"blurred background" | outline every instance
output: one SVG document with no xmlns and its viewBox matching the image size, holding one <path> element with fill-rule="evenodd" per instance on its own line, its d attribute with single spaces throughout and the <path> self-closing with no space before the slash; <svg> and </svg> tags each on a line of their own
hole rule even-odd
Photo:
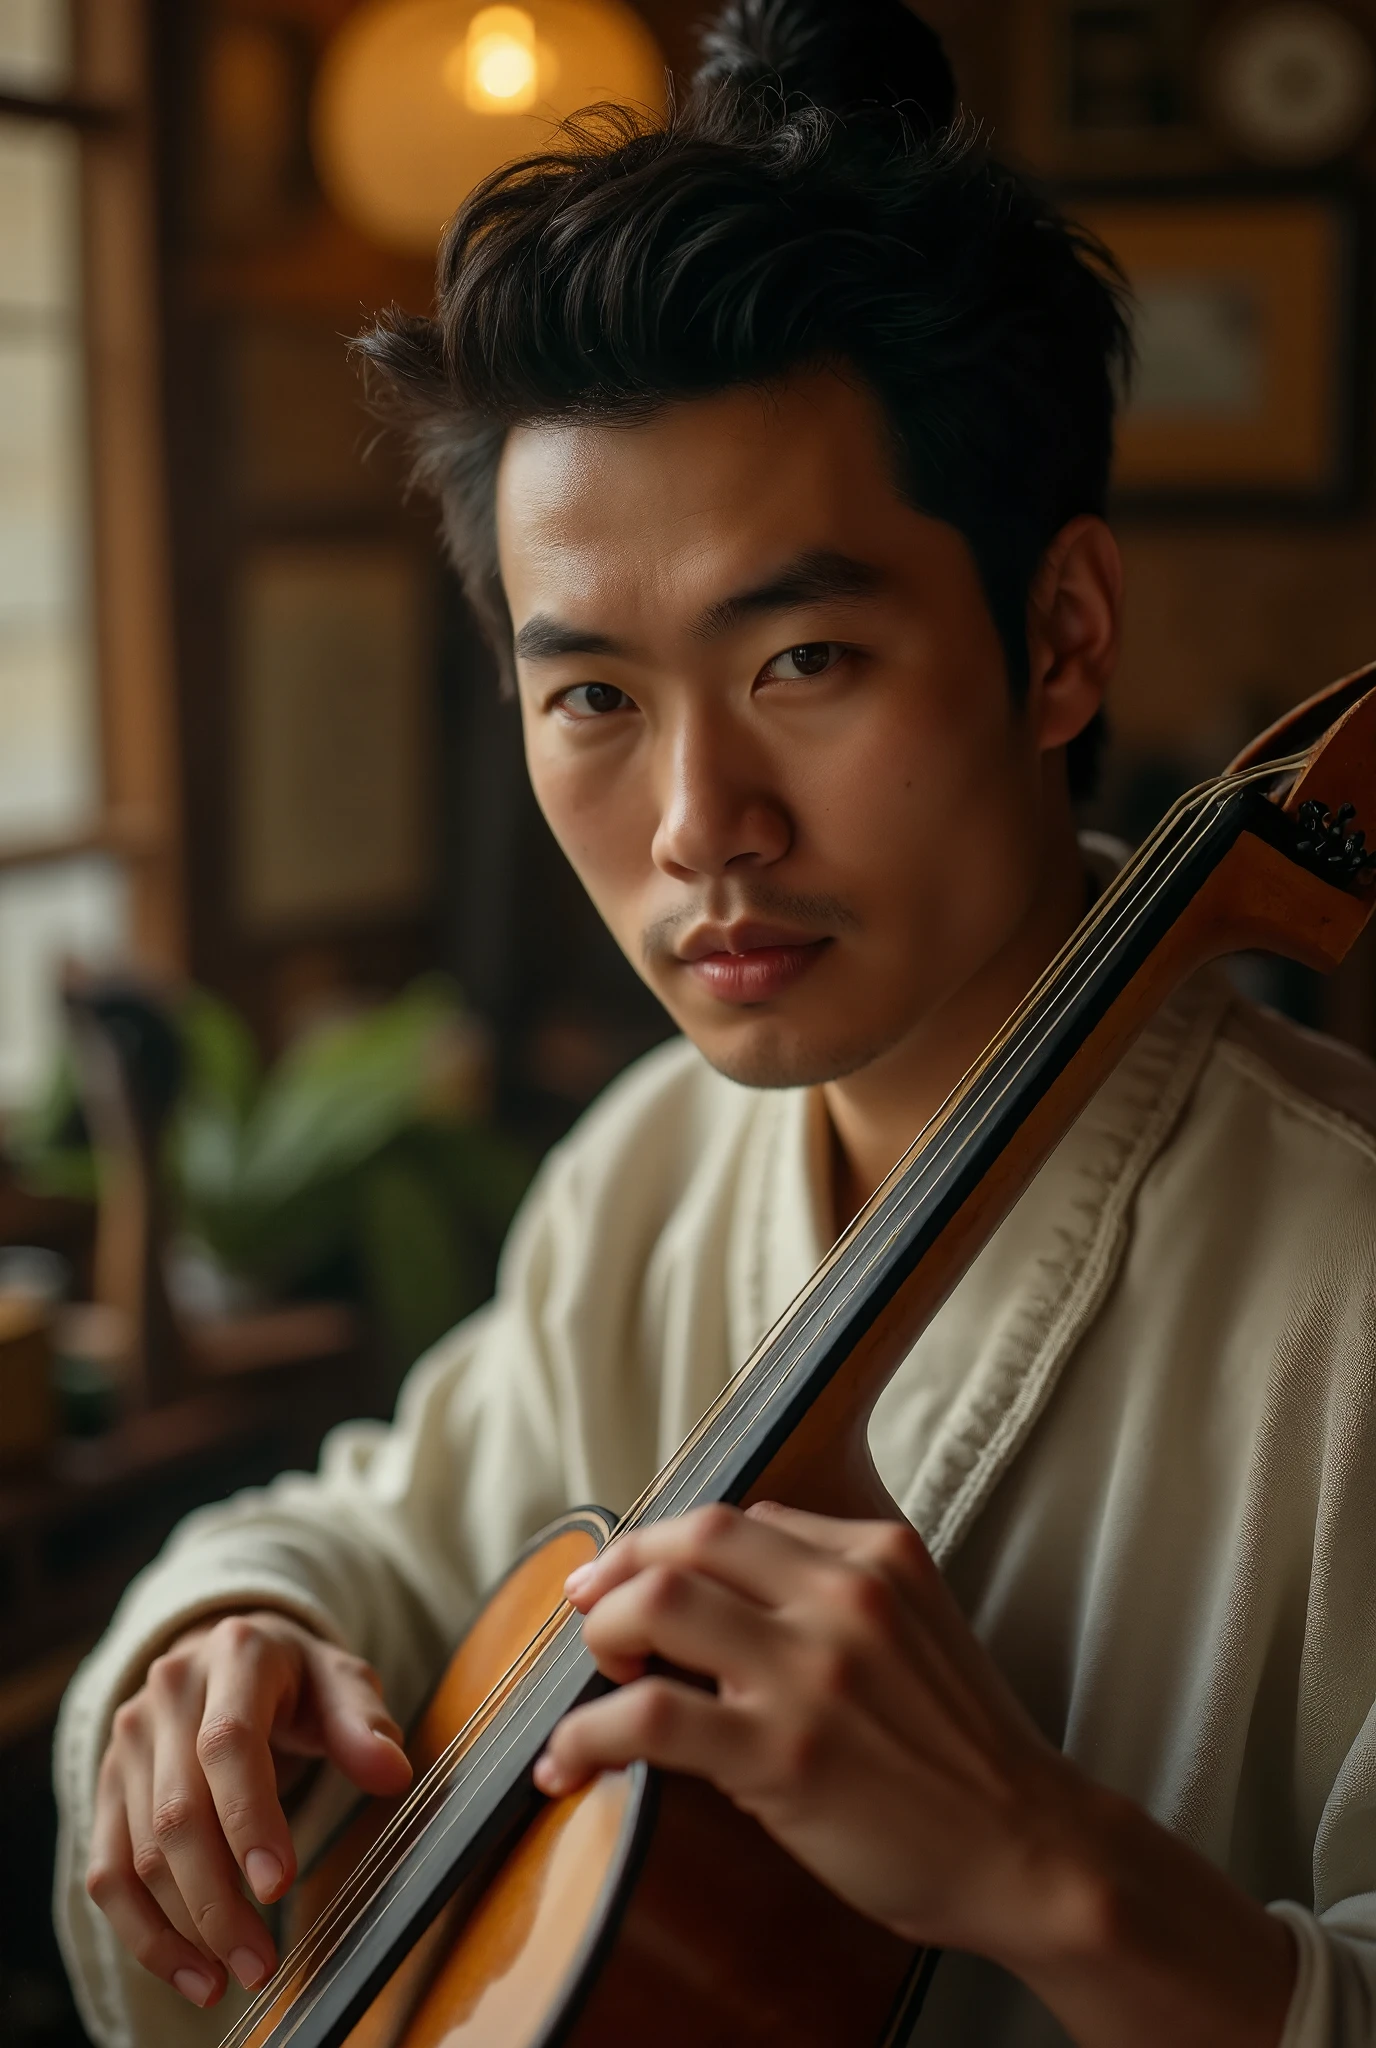
<svg viewBox="0 0 1376 2048">
<path fill-rule="evenodd" d="M 0 0 L 0 1814 L 0 2035 L 18 2045 L 81 2043 L 46 1922 L 52 1822 L 46 1759 L 59 1694 L 126 1582 L 189 1506 L 313 1457 L 322 1430 L 345 1413 L 387 1412 L 405 1366 L 487 1291 L 504 1227 L 540 1154 L 616 1071 L 668 1029 L 566 872 L 525 788 L 517 726 L 437 549 L 432 508 L 403 498 L 395 453 L 368 423 L 344 343 L 383 304 L 427 309 L 438 228 L 477 176 L 537 142 L 557 114 L 608 96 L 662 106 L 666 73 L 686 73 L 705 0 L 570 0 Z M 1004 153 L 1046 178 L 1119 254 L 1139 294 L 1141 373 L 1121 439 L 1115 510 L 1130 577 L 1127 639 L 1096 823 L 1131 839 L 1274 714 L 1376 652 L 1369 252 L 1376 156 L 1376 0 L 930 0 L 970 105 Z M 1258 961 L 1241 969 L 1265 1000 L 1376 1051 L 1376 952 L 1364 949 L 1328 984 Z"/>
</svg>

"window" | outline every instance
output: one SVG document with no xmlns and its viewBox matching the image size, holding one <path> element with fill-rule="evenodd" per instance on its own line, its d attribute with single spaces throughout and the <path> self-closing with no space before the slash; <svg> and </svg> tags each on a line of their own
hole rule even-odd
<svg viewBox="0 0 1376 2048">
<path fill-rule="evenodd" d="M 172 715 L 156 417 L 154 284 L 142 96 L 139 0 L 0 0 L 0 1110 L 32 1094 L 51 1058 L 58 1031 L 58 986 L 65 961 L 104 962 L 137 952 L 153 967 L 175 968 L 178 956 Z"/>
</svg>

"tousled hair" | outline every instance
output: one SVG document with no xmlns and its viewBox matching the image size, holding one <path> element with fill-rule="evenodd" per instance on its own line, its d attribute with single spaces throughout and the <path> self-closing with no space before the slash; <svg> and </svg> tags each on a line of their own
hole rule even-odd
<svg viewBox="0 0 1376 2048">
<path fill-rule="evenodd" d="M 1072 517 L 1105 511 L 1117 389 L 1131 364 L 1122 279 L 1107 252 L 1025 179 L 992 159 L 972 122 L 957 112 L 951 71 L 936 36 L 898 0 L 731 0 L 703 38 L 703 62 L 689 95 L 661 123 L 627 109 L 600 107 L 564 124 L 547 152 L 508 165 L 475 188 L 441 242 L 434 318 L 391 311 L 357 341 L 375 398 L 405 425 L 417 481 L 438 496 L 449 553 L 509 686 L 513 636 L 497 558 L 494 485 L 504 440 L 512 426 L 549 419 L 634 420 L 670 402 L 831 366 L 862 379 L 877 398 L 891 433 L 900 487 L 913 506 L 958 528 L 971 546 L 1016 694 L 1027 689 L 1027 598 L 1046 546 Z M 1091 789 L 1103 727 L 1098 719 L 1067 750 L 1072 794 Z"/>
</svg>

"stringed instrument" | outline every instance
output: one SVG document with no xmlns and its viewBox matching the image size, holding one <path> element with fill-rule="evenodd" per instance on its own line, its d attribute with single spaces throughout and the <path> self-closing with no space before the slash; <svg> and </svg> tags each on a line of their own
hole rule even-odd
<svg viewBox="0 0 1376 2048">
<path fill-rule="evenodd" d="M 606 1773 L 569 1797 L 548 1803 L 532 1788 L 531 1769 L 559 1718 L 603 1685 L 561 1590 L 567 1573 L 623 1530 L 709 1503 L 766 1497 L 839 1517 L 897 1516 L 871 1461 L 865 1432 L 876 1397 L 924 1327 L 1148 1018 L 1180 982 L 1208 961 L 1239 950 L 1268 949 L 1322 971 L 1341 962 L 1371 914 L 1375 861 L 1354 821 L 1376 822 L 1376 663 L 1292 712 L 1245 751 L 1226 774 L 1185 795 L 1102 894 L 1056 959 L 692 1433 L 619 1523 L 598 1509 L 572 1512 L 537 1540 L 483 1607 L 411 1737 L 415 1784 L 401 1801 L 368 1803 L 291 1895 L 285 1961 L 223 2043 L 230 2048 L 613 2048 L 881 2047 L 907 2038 L 934 1961 L 842 1903 L 709 1785 L 642 1767 Z"/>
</svg>

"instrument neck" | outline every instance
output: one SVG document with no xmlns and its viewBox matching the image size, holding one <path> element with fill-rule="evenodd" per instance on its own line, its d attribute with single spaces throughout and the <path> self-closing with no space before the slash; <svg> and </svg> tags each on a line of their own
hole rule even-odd
<svg viewBox="0 0 1376 2048">
<path fill-rule="evenodd" d="M 1119 877 L 942 1110 L 836 1244 L 821 1268 L 626 1520 L 651 1522 L 714 1501 L 741 1502 L 752 1495 L 838 1374 L 868 1370 L 870 1404 L 881 1386 L 1127 1042 L 1195 961 L 1178 943 L 1187 910 L 1249 823 L 1271 808 L 1256 789 L 1225 786 L 1180 811 Z M 1108 1033 L 1108 1061 L 1084 1062 L 1080 1055 L 1118 1009 L 1117 1029 Z M 977 1194 L 982 1236 L 954 1227 Z M 846 1483 L 833 1437 L 826 1462 L 833 1485 Z M 1059 1097 L 1054 1132 L 1038 1113 L 1054 1092 Z M 1081 1099 L 1066 1110 L 1067 1084 L 1081 1088 Z M 879 1378 L 872 1334 L 883 1332 Z"/>
<path fill-rule="evenodd" d="M 1365 920 L 1366 908 L 1309 874 L 1296 874 L 1281 812 L 1264 798 L 1262 772 L 1226 779 L 1183 801 L 1103 896 L 982 1057 L 835 1246 L 817 1273 L 619 1526 L 661 1519 L 710 1502 L 741 1502 L 761 1494 L 834 1513 L 853 1513 L 874 1477 L 864 1436 L 874 1399 L 913 1342 L 1127 1046 L 1173 988 L 1205 960 L 1249 944 L 1276 944 L 1302 957 L 1347 945 Z M 558 1612 L 435 1771 L 416 1789 L 363 1911 L 336 1911 L 313 1949 L 298 1992 L 230 2037 L 255 2048 L 336 2048 L 417 1933 L 531 1805 L 530 1766 L 563 1713 L 600 1683 L 573 1612 Z M 1242 863 L 1241 892 L 1228 877 Z"/>
</svg>

